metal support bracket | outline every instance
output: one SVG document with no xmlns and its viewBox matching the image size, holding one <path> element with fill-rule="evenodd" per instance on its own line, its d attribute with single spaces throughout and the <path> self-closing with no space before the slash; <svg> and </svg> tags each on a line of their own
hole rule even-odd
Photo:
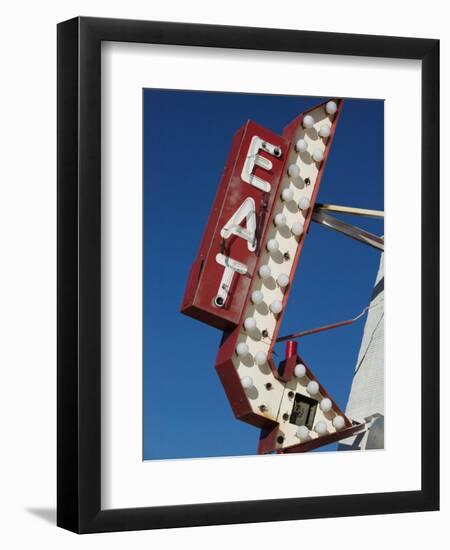
<svg viewBox="0 0 450 550">
<path fill-rule="evenodd" d="M 312 217 L 313 221 L 343 234 L 353 239 L 361 242 L 379 250 L 384 251 L 384 238 L 337 219 L 321 210 L 315 208 Z M 342 210 L 341 213 L 345 213 Z"/>
<path fill-rule="evenodd" d="M 316 203 L 313 211 L 328 212 L 333 212 L 342 214 L 373 218 L 378 219 L 384 219 L 384 211 L 354 207 L 344 206 L 340 205 L 328 204 Z"/>
</svg>

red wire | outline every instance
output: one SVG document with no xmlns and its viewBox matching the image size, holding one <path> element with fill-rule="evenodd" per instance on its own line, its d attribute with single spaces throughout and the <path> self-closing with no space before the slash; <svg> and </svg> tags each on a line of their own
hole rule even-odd
<svg viewBox="0 0 450 550">
<path fill-rule="evenodd" d="M 276 342 L 280 342 L 305 336 L 318 333 L 340 327 L 349 325 L 353 323 L 363 316 L 369 308 L 368 306 L 362 310 L 362 312 L 355 317 L 351 319 L 342 321 L 332 324 L 322 326 L 304 331 L 294 333 L 284 336 L 277 338 Z"/>
</svg>

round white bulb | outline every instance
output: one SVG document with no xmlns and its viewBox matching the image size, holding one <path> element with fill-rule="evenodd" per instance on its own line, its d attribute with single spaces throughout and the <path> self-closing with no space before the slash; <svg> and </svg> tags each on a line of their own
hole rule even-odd
<svg viewBox="0 0 450 550">
<path fill-rule="evenodd" d="M 297 437 L 301 440 L 304 441 L 309 440 L 310 438 L 309 431 L 307 427 L 303 425 L 304 426 L 299 426 L 299 427 L 296 432 Z"/>
<path fill-rule="evenodd" d="M 318 149 L 317 149 L 313 152 L 312 156 L 315 162 L 321 162 L 323 159 L 323 154 L 322 150 Z"/>
<path fill-rule="evenodd" d="M 244 322 L 244 326 L 246 330 L 247 331 L 251 331 L 255 330 L 256 326 L 256 320 L 250 317 L 248 318 L 246 318 Z"/>
<path fill-rule="evenodd" d="M 275 239 L 270 239 L 267 243 L 267 250 L 270 252 L 276 252 L 279 248 L 279 244 L 277 240 Z"/>
<path fill-rule="evenodd" d="M 295 178 L 299 177 L 300 173 L 300 169 L 298 165 L 294 164 L 290 164 L 288 168 L 288 174 L 290 178 Z"/>
<path fill-rule="evenodd" d="M 324 398 L 320 403 L 320 409 L 324 412 L 328 412 L 330 411 L 332 407 L 332 403 L 330 399 L 328 398 Z"/>
<path fill-rule="evenodd" d="M 283 200 L 287 202 L 292 200 L 294 195 L 292 189 L 288 188 L 284 188 L 286 189 L 283 189 L 281 196 Z"/>
<path fill-rule="evenodd" d="M 299 139 L 296 143 L 295 148 L 297 152 L 302 153 L 307 151 L 308 145 L 307 147 L 307 142 L 303 139 Z"/>
<path fill-rule="evenodd" d="M 325 435 L 327 432 L 327 426 L 325 422 L 324 421 L 320 421 L 315 425 L 314 430 L 318 435 Z"/>
<path fill-rule="evenodd" d="M 303 127 L 309 129 L 307 128 L 312 128 L 315 122 L 313 117 L 310 115 L 306 115 L 303 119 Z"/>
<path fill-rule="evenodd" d="M 263 279 L 267 279 L 269 276 L 270 278 L 271 272 L 270 267 L 267 265 L 261 265 L 259 269 L 259 276 Z"/>
<path fill-rule="evenodd" d="M 289 276 L 283 273 L 277 277 L 277 284 L 282 288 L 286 287 L 289 283 Z"/>
<path fill-rule="evenodd" d="M 280 227 L 284 227 L 282 226 L 286 225 L 286 217 L 284 214 L 280 213 L 279 213 L 275 216 L 274 221 L 275 226 Z"/>
<path fill-rule="evenodd" d="M 241 383 L 244 389 L 250 389 L 253 385 L 253 381 L 251 377 L 250 376 L 246 376 L 241 379 Z"/>
<path fill-rule="evenodd" d="M 263 351 L 258 351 L 255 355 L 255 363 L 260 366 L 264 365 L 266 363 L 267 359 L 267 354 Z"/>
<path fill-rule="evenodd" d="M 294 369 L 294 375 L 298 378 L 303 378 L 306 374 L 306 367 L 302 364 L 300 363 L 296 365 Z"/>
<path fill-rule="evenodd" d="M 248 353 L 248 345 L 244 342 L 242 342 L 237 345 L 236 350 L 237 355 L 241 357 L 247 355 Z"/>
<path fill-rule="evenodd" d="M 317 382 L 315 381 L 310 381 L 307 386 L 307 390 L 310 395 L 316 395 L 319 391 L 319 386 Z"/>
<path fill-rule="evenodd" d="M 292 225 L 291 231 L 294 236 L 298 236 L 302 235 L 303 231 L 303 223 L 299 222 L 297 222 Z"/>
<path fill-rule="evenodd" d="M 262 292 L 258 290 L 254 290 L 256 291 L 253 291 L 251 297 L 251 301 L 256 305 L 258 305 L 262 303 L 264 298 Z"/>
<path fill-rule="evenodd" d="M 345 425 L 345 421 L 343 417 L 339 415 L 335 417 L 332 422 L 336 430 L 341 430 Z"/>
<path fill-rule="evenodd" d="M 301 210 L 308 210 L 310 206 L 310 201 L 308 197 L 306 196 L 302 196 L 299 201 L 298 205 Z"/>
<path fill-rule="evenodd" d="M 326 125 L 322 125 L 319 130 L 319 135 L 324 138 L 326 138 L 330 136 L 330 132 L 331 132 L 330 126 Z"/>
<path fill-rule="evenodd" d="M 279 300 L 274 300 L 269 306 L 271 311 L 275 314 L 279 314 L 282 310 L 282 302 Z"/>
<path fill-rule="evenodd" d="M 331 115 L 335 114 L 337 110 L 337 104 L 333 101 L 329 101 L 326 105 L 326 112 Z"/>
</svg>

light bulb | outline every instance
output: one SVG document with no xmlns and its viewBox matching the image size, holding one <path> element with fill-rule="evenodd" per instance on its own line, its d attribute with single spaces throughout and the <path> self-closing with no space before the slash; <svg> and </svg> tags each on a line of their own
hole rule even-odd
<svg viewBox="0 0 450 550">
<path fill-rule="evenodd" d="M 263 351 L 258 351 L 255 355 L 255 363 L 260 366 L 264 365 L 266 363 L 267 359 L 267 354 Z"/>
<path fill-rule="evenodd" d="M 238 356 L 242 357 L 248 354 L 248 345 L 244 342 L 242 342 L 238 344 L 236 348 L 236 352 Z"/>
<path fill-rule="evenodd" d="M 333 101 L 329 101 L 326 105 L 326 109 L 325 107 L 327 114 L 328 114 L 332 115 L 336 113 L 337 109 L 337 104 Z"/>
<path fill-rule="evenodd" d="M 344 416 L 339 415 L 335 417 L 332 422 L 336 430 L 341 430 L 345 425 L 345 421 L 343 417 Z"/>
<path fill-rule="evenodd" d="M 322 150 L 318 149 L 315 149 L 312 155 L 313 159 L 317 162 L 321 162 L 323 159 L 323 154 Z"/>
<path fill-rule="evenodd" d="M 275 226 L 280 227 L 284 227 L 282 226 L 286 225 L 286 217 L 284 214 L 280 213 L 279 213 L 275 216 L 274 221 Z"/>
<path fill-rule="evenodd" d="M 325 435 L 327 432 L 327 426 L 325 422 L 324 421 L 320 421 L 315 425 L 314 430 L 318 435 Z"/>
<path fill-rule="evenodd" d="M 270 267 L 267 265 L 261 265 L 258 272 L 261 279 L 267 279 L 269 276 L 270 278 L 271 272 Z"/>
<path fill-rule="evenodd" d="M 281 196 L 283 200 L 287 202 L 292 200 L 293 198 L 293 193 L 292 189 L 288 188 L 284 188 L 286 189 L 283 189 Z"/>
<path fill-rule="evenodd" d="M 288 168 L 288 174 L 290 178 L 295 178 L 299 177 L 300 173 L 300 169 L 298 165 L 294 164 L 290 164 Z"/>
<path fill-rule="evenodd" d="M 322 125 L 319 130 L 319 135 L 322 137 L 326 138 L 330 136 L 330 126 L 326 125 Z"/>
<path fill-rule="evenodd" d="M 307 386 L 307 390 L 310 395 L 316 395 L 319 391 L 319 386 L 317 382 L 315 381 L 310 381 Z"/>
<path fill-rule="evenodd" d="M 308 210 L 310 206 L 310 201 L 308 197 L 306 196 L 302 196 L 300 199 L 298 204 L 300 209 L 303 210 Z"/>
<path fill-rule="evenodd" d="M 276 252 L 279 248 L 279 244 L 277 240 L 275 239 L 270 239 L 267 243 L 267 250 L 270 252 Z"/>
<path fill-rule="evenodd" d="M 277 284 L 282 288 L 286 287 L 289 283 L 289 276 L 283 273 L 277 277 Z"/>
<path fill-rule="evenodd" d="M 306 441 L 310 439 L 309 431 L 307 427 L 303 425 L 304 426 L 299 426 L 299 427 L 296 432 L 297 437 L 301 440 L 304 441 Z"/>
<path fill-rule="evenodd" d="M 302 364 L 300 363 L 296 365 L 294 369 L 294 375 L 298 378 L 302 378 L 305 376 L 306 372 L 306 367 Z"/>
<path fill-rule="evenodd" d="M 296 143 L 295 147 L 296 151 L 300 153 L 305 152 L 307 151 L 308 145 L 307 147 L 307 142 L 303 139 L 299 139 Z"/>
<path fill-rule="evenodd" d="M 254 290 L 256 291 L 253 291 L 251 297 L 251 301 L 256 305 L 258 305 L 262 303 L 264 298 L 262 292 L 258 290 Z"/>
<path fill-rule="evenodd" d="M 332 403 L 330 399 L 328 398 L 324 398 L 320 403 L 320 409 L 324 412 L 328 412 L 330 411 L 332 407 Z"/>
<path fill-rule="evenodd" d="M 297 222 L 292 225 L 291 231 L 294 236 L 298 236 L 302 235 L 303 231 L 303 223 L 299 222 Z"/>
<path fill-rule="evenodd" d="M 315 122 L 313 117 L 311 115 L 307 115 L 303 118 L 303 122 L 302 123 L 304 128 L 312 128 Z"/>
<path fill-rule="evenodd" d="M 279 300 L 274 300 L 269 306 L 271 311 L 275 314 L 279 314 L 282 310 L 282 302 Z"/>
<path fill-rule="evenodd" d="M 246 376 L 241 379 L 241 383 L 244 389 L 250 389 L 253 385 L 253 381 L 251 377 L 250 376 Z"/>
<path fill-rule="evenodd" d="M 244 322 L 244 326 L 246 330 L 247 331 L 251 331 L 255 330 L 256 326 L 256 320 L 250 317 L 248 318 L 246 318 Z"/>
</svg>

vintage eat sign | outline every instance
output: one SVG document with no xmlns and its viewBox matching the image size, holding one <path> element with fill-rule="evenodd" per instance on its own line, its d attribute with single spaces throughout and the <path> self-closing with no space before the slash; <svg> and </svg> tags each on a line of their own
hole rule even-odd
<svg viewBox="0 0 450 550">
<path fill-rule="evenodd" d="M 289 145 L 285 139 L 250 121 L 236 133 L 205 231 L 198 255 L 192 266 L 181 312 L 223 330 L 233 329 L 239 323 L 261 249 L 262 237 L 267 227 L 269 214 L 273 207 L 280 182 Z"/>
<path fill-rule="evenodd" d="M 333 99 L 302 113 L 286 126 L 281 137 L 250 121 L 236 132 L 198 254 L 191 269 L 181 309 L 186 314 L 224 331 L 216 362 L 216 368 L 236 418 L 262 428 L 259 452 L 288 452 L 307 450 L 344 437 L 361 429 L 361 425 L 353 426 L 297 354 L 294 343 L 289 343 L 286 359 L 277 368 L 271 358 L 295 272 L 311 219 L 323 172 L 336 129 L 343 100 Z"/>
</svg>

